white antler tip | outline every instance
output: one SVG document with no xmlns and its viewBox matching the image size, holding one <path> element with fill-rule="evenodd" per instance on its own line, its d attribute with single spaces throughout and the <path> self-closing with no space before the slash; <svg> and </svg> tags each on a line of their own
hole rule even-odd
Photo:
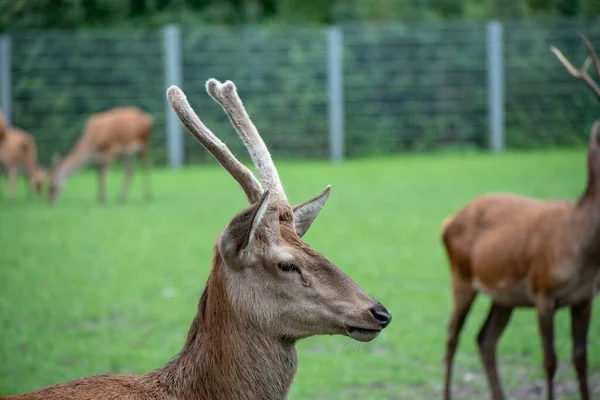
<svg viewBox="0 0 600 400">
<path fill-rule="evenodd" d="M 225 94 L 234 93 L 237 91 L 235 84 L 232 81 L 228 80 L 223 84 L 222 88 L 222 92 L 227 93 Z"/>
<path fill-rule="evenodd" d="M 167 98 L 170 104 L 179 103 L 180 103 L 186 100 L 186 97 L 182 90 L 178 87 L 174 85 L 171 85 L 167 90 Z"/>
<path fill-rule="evenodd" d="M 222 86 L 221 82 L 214 78 L 211 78 L 207 80 L 206 85 L 206 89 L 210 96 L 214 98 L 219 95 L 220 87 Z"/>
<path fill-rule="evenodd" d="M 558 56 L 561 56 L 562 54 L 562 53 L 559 49 L 554 46 L 551 46 L 550 48 L 553 53 Z"/>
</svg>

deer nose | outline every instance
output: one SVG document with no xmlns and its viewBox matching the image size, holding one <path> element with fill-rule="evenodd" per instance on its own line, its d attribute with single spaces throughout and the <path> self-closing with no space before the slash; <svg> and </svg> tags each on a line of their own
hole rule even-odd
<svg viewBox="0 0 600 400">
<path fill-rule="evenodd" d="M 370 309 L 370 310 L 372 314 L 376 320 L 382 327 L 383 328 L 387 327 L 390 323 L 392 319 L 392 315 L 391 314 L 380 302 L 378 305 Z"/>
</svg>

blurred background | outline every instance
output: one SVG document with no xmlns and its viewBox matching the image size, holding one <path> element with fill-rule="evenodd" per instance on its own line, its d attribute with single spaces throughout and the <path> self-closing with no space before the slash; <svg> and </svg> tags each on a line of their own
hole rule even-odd
<svg viewBox="0 0 600 400">
<path fill-rule="evenodd" d="M 183 134 L 179 123 L 169 124 L 164 92 L 171 83 L 184 87 L 192 103 L 203 108 L 212 102 L 203 94 L 207 76 L 236 81 L 252 116 L 268 137 L 274 154 L 288 158 L 335 158 L 445 149 L 516 149 L 582 145 L 597 106 L 592 95 L 568 75 L 549 49 L 555 44 L 579 68 L 586 54 L 577 32 L 587 35 L 593 44 L 600 41 L 599 2 L 592 0 L 505 1 L 483 0 L 356 0 L 342 1 L 266 0 L 262 1 L 156 0 L 83 0 L 79 1 L 18 0 L 0 2 L 2 108 L 14 124 L 31 132 L 40 144 L 40 159 L 47 164 L 52 151 L 63 153 L 73 144 L 89 114 L 122 105 L 137 105 L 150 112 L 157 120 L 152 156 L 157 163 L 175 165 L 213 160 L 194 151 L 193 138 Z M 203 119 L 218 132 L 228 123 L 218 108 L 208 107 Z"/>
<path fill-rule="evenodd" d="M 5 178 L 0 175 L 0 395 L 11 394 L 94 373 L 142 373 L 159 367 L 181 348 L 208 272 L 214 241 L 229 219 L 246 205 L 241 191 L 179 123 L 166 101 L 165 89 L 173 83 L 181 87 L 205 124 L 218 135 L 241 160 L 250 160 L 221 108 L 204 92 L 207 78 L 234 81 L 250 115 L 271 150 L 293 202 L 298 204 L 332 184 L 333 197 L 306 239 L 394 312 L 394 322 L 378 340 L 362 346 L 342 338 L 311 338 L 300 344 L 300 368 L 290 399 L 438 399 L 442 381 L 441 365 L 451 301 L 447 262 L 438 236 L 441 220 L 480 193 L 506 191 L 542 198 L 577 198 L 586 184 L 585 149 L 592 123 L 599 115 L 599 102 L 584 84 L 570 76 L 549 49 L 554 44 L 579 68 L 588 54 L 578 34 L 582 33 L 600 50 L 600 0 L 0 0 L 0 107 L 10 124 L 26 130 L 35 138 L 39 160 L 47 168 L 55 151 L 64 154 L 73 146 L 90 114 L 121 106 L 137 106 L 150 113 L 155 121 L 151 151 L 154 200 L 143 202 L 137 177 L 128 202 L 102 206 L 95 203 L 96 177 L 90 169 L 74 176 L 59 203 L 51 209 L 44 201 L 19 194 L 15 201 L 5 197 Z M 499 364 L 509 398 L 539 399 L 543 385 L 540 346 L 533 312 L 525 311 L 517 314 L 500 345 Z M 486 398 L 488 391 L 474 341 L 488 305 L 480 299 L 466 329 L 457 360 L 455 388 L 462 399 Z M 560 357 L 558 392 L 565 398 L 578 398 L 571 364 L 568 314 L 560 313 L 557 324 L 557 345 Z M 590 382 L 600 396 L 600 316 L 596 310 L 590 333 Z M 118 162 L 109 177 L 109 193 L 120 184 L 122 172 Z"/>
</svg>

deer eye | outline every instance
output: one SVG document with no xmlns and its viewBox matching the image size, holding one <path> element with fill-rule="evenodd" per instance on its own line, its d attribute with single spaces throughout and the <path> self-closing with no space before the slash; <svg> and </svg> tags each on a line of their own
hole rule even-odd
<svg viewBox="0 0 600 400">
<path fill-rule="evenodd" d="M 299 268 L 296 264 L 292 263 L 285 263 L 283 262 L 278 264 L 278 267 L 281 271 L 286 272 L 296 272 L 300 273 L 300 269 Z"/>
</svg>

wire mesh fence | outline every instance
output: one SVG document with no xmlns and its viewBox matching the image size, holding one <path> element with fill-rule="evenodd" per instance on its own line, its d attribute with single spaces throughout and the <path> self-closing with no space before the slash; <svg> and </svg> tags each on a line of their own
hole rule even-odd
<svg viewBox="0 0 600 400">
<path fill-rule="evenodd" d="M 582 20 L 547 19 L 533 22 L 522 21 L 505 23 L 506 125 L 506 139 L 508 148 L 524 148 L 573 145 L 587 142 L 589 131 L 594 120 L 599 117 L 600 104 L 583 82 L 577 80 L 569 75 L 550 50 L 551 45 L 556 46 L 565 54 L 576 68 L 581 67 L 588 53 L 578 33 L 584 34 L 600 51 L 600 19 Z M 589 73 L 599 81 L 600 77 L 595 77 L 591 67 Z"/>
<path fill-rule="evenodd" d="M 234 80 L 250 114 L 275 156 L 287 158 L 327 158 L 331 144 L 330 119 L 332 89 L 329 65 L 332 50 L 326 27 L 208 27 L 180 27 L 180 59 L 170 59 L 162 30 L 144 31 L 95 30 L 15 33 L 9 36 L 11 52 L 0 54 L 0 65 L 10 69 L 11 82 L 0 82 L 5 99 L 10 98 L 10 121 L 37 137 L 41 160 L 47 163 L 53 151 L 65 153 L 76 140 L 89 114 L 117 106 L 136 105 L 152 113 L 156 122 L 152 152 L 156 164 L 169 161 L 167 141 L 179 133 L 166 130 L 165 88 L 173 83 L 181 85 L 204 122 L 228 144 L 234 153 L 245 154 L 222 110 L 205 94 L 204 83 L 208 77 Z M 342 75 L 339 100 L 342 105 L 344 157 L 400 152 L 463 148 L 489 148 L 490 91 L 488 22 L 454 22 L 340 26 Z M 600 19 L 557 19 L 504 22 L 502 35 L 503 55 L 499 62 L 505 77 L 502 83 L 505 139 L 508 148 L 583 145 L 598 111 L 598 102 L 584 85 L 569 75 L 550 51 L 551 44 L 557 46 L 578 66 L 587 54 L 577 32 L 583 33 L 598 47 L 600 42 Z M 182 141 L 185 163 L 213 160 L 185 134 Z M 178 63 L 181 70 L 181 82 L 168 82 L 165 78 L 165 61 Z"/>
<path fill-rule="evenodd" d="M 30 132 L 36 138 L 41 161 L 48 162 L 53 152 L 66 153 L 83 130 L 85 121 L 90 114 L 115 107 L 135 105 L 151 113 L 156 120 L 154 151 L 158 156 L 164 153 L 163 105 L 164 87 L 162 68 L 162 52 L 159 32 L 127 32 L 93 30 L 76 32 L 34 32 L 12 36 L 12 123 Z"/>
</svg>

